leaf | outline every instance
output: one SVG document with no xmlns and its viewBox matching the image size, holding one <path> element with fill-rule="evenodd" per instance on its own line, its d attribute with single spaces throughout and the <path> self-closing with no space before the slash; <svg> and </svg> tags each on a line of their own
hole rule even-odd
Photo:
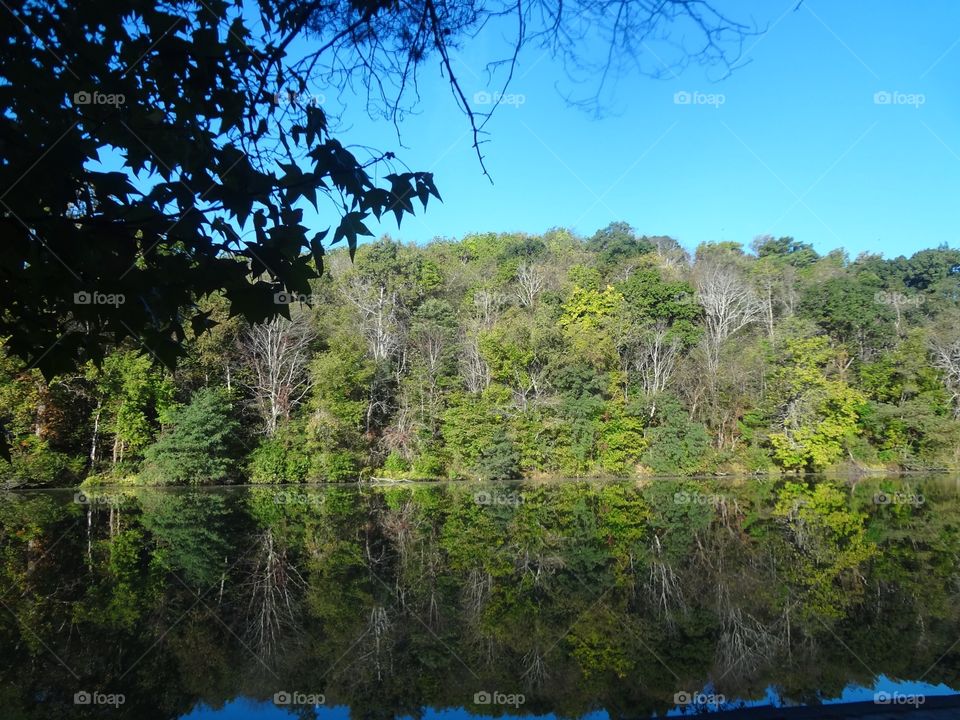
<svg viewBox="0 0 960 720">
<path fill-rule="evenodd" d="M 337 243 L 342 239 L 346 238 L 348 243 L 351 260 L 354 258 L 357 246 L 357 235 L 372 236 L 373 234 L 362 221 L 368 216 L 364 213 L 356 212 L 349 212 L 342 219 L 334 235 L 333 244 Z"/>
<path fill-rule="evenodd" d="M 317 232 L 310 241 L 310 248 L 319 274 L 322 275 L 324 270 L 324 266 L 323 259 L 325 252 L 322 242 L 325 236 L 329 233 L 329 229 Z"/>
</svg>

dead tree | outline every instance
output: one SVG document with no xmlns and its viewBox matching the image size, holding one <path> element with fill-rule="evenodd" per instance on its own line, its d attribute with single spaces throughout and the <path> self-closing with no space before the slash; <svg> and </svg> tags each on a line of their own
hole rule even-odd
<svg viewBox="0 0 960 720">
<path fill-rule="evenodd" d="M 935 339 L 931 344 L 932 363 L 942 373 L 944 385 L 950 394 L 954 409 L 954 417 L 960 419 L 960 338 L 952 339 Z"/>
<path fill-rule="evenodd" d="M 733 264 L 713 260 L 706 261 L 706 268 L 699 262 L 696 272 L 696 281 L 699 300 L 704 309 L 705 323 L 705 344 L 708 370 L 711 378 L 716 378 L 719 371 L 721 351 L 725 341 L 758 319 L 761 313 L 761 307 L 750 285 Z"/>
<path fill-rule="evenodd" d="M 301 402 L 310 390 L 311 382 L 308 367 L 311 357 L 311 345 L 316 335 L 305 315 L 296 315 L 292 321 L 280 317 L 249 327 L 241 337 L 241 349 L 244 360 L 250 371 L 250 377 L 247 383 L 254 404 L 264 420 L 266 434 L 271 437 L 276 431 L 281 421 L 288 419 L 292 410 Z"/>
</svg>

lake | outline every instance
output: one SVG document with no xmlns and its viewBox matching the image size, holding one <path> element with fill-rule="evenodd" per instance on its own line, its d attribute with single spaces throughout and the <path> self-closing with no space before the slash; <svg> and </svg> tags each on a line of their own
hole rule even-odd
<svg viewBox="0 0 960 720">
<path fill-rule="evenodd" d="M 303 486 L 28 491 L 3 493 L 0 652 L 3 718 L 297 718 L 484 717 L 643 718 L 711 713 L 737 717 L 955 717 L 960 711 L 960 477 L 918 476 L 901 478 L 600 481 Z"/>
</svg>

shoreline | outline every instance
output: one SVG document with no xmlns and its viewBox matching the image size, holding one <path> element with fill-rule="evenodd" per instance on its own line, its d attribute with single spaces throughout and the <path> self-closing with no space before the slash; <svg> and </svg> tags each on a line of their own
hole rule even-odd
<svg viewBox="0 0 960 720">
<path fill-rule="evenodd" d="M 534 476 L 521 478 L 488 480 L 461 478 L 397 478 L 377 477 L 366 480 L 336 481 L 313 481 L 298 483 L 247 483 L 161 484 L 109 482 L 68 486 L 1 486 L 0 492 L 35 491 L 74 491 L 158 489 L 162 490 L 244 488 L 283 489 L 299 489 L 362 486 L 381 487 L 399 485 L 470 485 L 481 486 L 495 484 L 503 485 L 548 484 L 572 482 L 600 483 L 629 482 L 644 484 L 661 481 L 668 482 L 710 481 L 731 482 L 820 478 L 854 481 L 871 478 L 948 477 L 955 474 L 960 480 L 960 469 L 943 468 L 932 470 L 861 470 L 856 472 L 834 471 L 795 473 L 737 473 L 706 475 L 664 475 L 576 477 L 572 476 Z"/>
</svg>

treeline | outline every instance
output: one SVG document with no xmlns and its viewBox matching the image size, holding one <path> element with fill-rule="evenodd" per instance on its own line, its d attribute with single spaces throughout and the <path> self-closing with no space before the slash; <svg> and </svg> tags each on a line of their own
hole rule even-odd
<svg viewBox="0 0 960 720">
<path fill-rule="evenodd" d="M 0 472 L 9 482 L 63 483 L 92 473 L 187 484 L 245 478 L 258 482 L 345 481 L 367 476 L 505 478 L 543 474 L 571 476 L 940 468 L 960 466 L 960 251 L 943 246 L 890 260 L 867 253 L 852 260 L 840 249 L 821 257 L 811 246 L 788 238 L 759 237 L 747 248 L 731 242 L 700 245 L 691 256 L 672 238 L 639 236 L 625 223 L 613 223 L 587 239 L 557 229 L 541 236 L 481 234 L 415 246 L 383 239 L 360 248 L 353 263 L 343 250 L 329 254 L 310 298 L 279 293 L 275 299 L 290 316 L 250 326 L 237 318 L 218 296 L 198 300 L 198 314 L 218 324 L 203 335 L 185 338 L 187 356 L 174 371 L 165 370 L 146 347 L 116 347 L 100 366 L 47 380 L 9 358 L 0 361 L 0 409 L 13 435 L 13 459 Z"/>
</svg>

